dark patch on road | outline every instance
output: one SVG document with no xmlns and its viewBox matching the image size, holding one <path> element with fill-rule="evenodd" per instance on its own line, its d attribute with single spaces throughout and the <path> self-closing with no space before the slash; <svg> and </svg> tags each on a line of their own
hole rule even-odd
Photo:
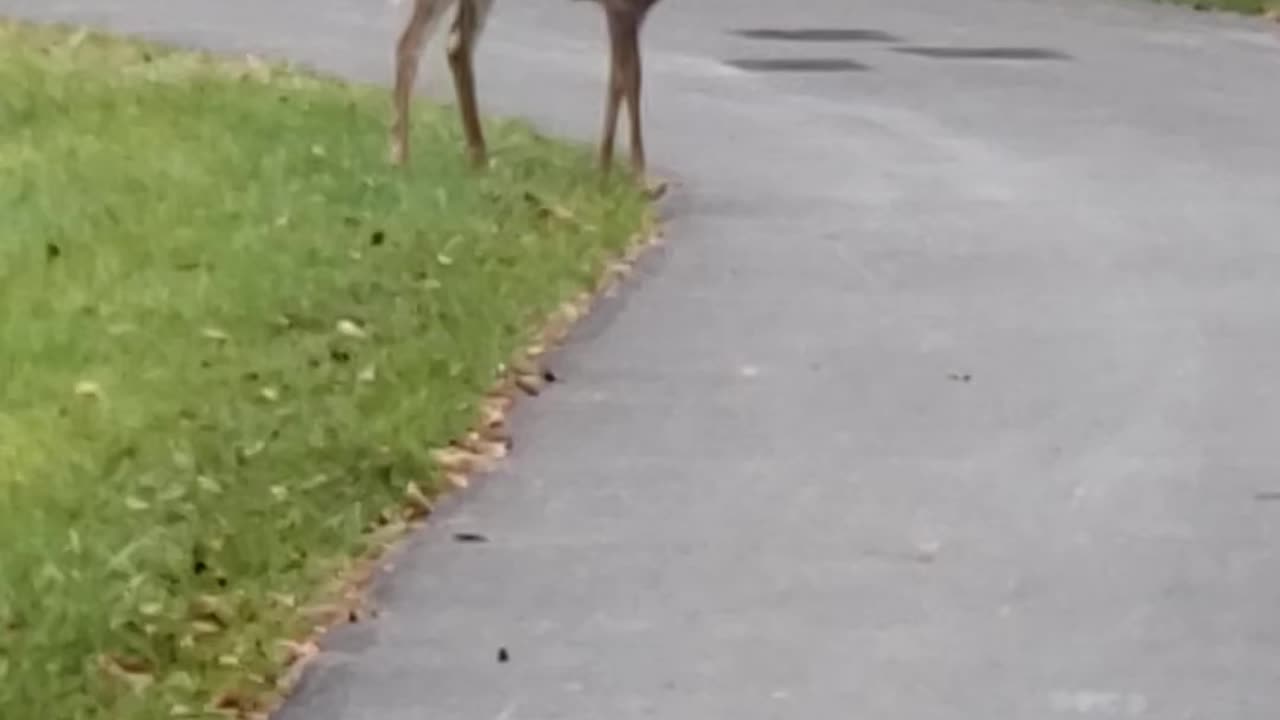
<svg viewBox="0 0 1280 720">
<path fill-rule="evenodd" d="M 936 59 L 973 60 L 1003 60 L 1022 61 L 1045 60 L 1070 60 L 1070 56 L 1059 51 L 1043 48 L 1019 47 L 974 47 L 970 48 L 930 46 L 904 46 L 893 48 L 897 52 Z"/>
<path fill-rule="evenodd" d="M 725 64 L 738 69 L 750 72 L 853 72 L 870 70 L 868 66 L 851 60 L 840 58 L 747 58 L 743 59 L 724 60 Z"/>
<path fill-rule="evenodd" d="M 883 31 L 863 28 L 795 28 L 791 29 L 773 28 L 749 28 L 729 31 L 733 34 L 750 39 L 801 42 L 874 42 L 891 43 L 902 42 L 900 38 Z"/>
</svg>

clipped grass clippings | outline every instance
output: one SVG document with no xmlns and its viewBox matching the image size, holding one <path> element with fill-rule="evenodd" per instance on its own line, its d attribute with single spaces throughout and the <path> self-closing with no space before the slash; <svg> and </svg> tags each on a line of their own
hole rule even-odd
<svg viewBox="0 0 1280 720">
<path fill-rule="evenodd" d="M 76 31 L 0 22 L 0 385 L 0 717 L 130 720 L 251 716 L 264 710 L 295 665 L 314 653 L 310 631 L 330 620 L 341 599 L 332 588 L 410 522 L 427 514 L 440 490 L 465 481 L 464 462 L 503 454 L 494 432 L 525 373 L 508 370 L 512 357 L 535 358 L 579 313 L 649 221 L 642 196 L 622 183 L 602 188 L 586 151 L 542 139 L 517 123 L 489 123 L 494 166 L 481 175 L 468 171 L 453 115 L 424 105 L 416 111 L 414 167 L 400 172 L 385 165 L 386 94 L 252 59 L 224 60 Z"/>
</svg>

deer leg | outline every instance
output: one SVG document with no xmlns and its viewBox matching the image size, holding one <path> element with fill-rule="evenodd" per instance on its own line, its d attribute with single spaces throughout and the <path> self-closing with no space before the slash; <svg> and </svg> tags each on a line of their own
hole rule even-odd
<svg viewBox="0 0 1280 720">
<path fill-rule="evenodd" d="M 610 107 L 616 117 L 619 102 L 624 101 L 627 105 L 632 172 L 636 182 L 642 186 L 651 199 L 655 199 L 665 193 L 665 184 L 649 187 L 646 175 L 647 167 L 643 135 L 642 112 L 642 60 L 639 41 L 641 25 L 645 15 L 625 10 L 611 10 L 607 10 L 613 68 L 610 87 Z M 615 117 L 608 117 L 607 122 L 613 127 Z M 606 138 L 612 148 L 612 132 Z"/>
<path fill-rule="evenodd" d="M 431 27 L 448 4 L 442 0 L 415 0 L 413 11 L 398 41 L 395 58 L 395 78 L 393 96 L 393 120 L 391 132 L 390 161 L 397 166 L 407 162 L 409 151 L 409 128 L 411 99 L 419 67 L 421 53 Z"/>
<path fill-rule="evenodd" d="M 638 38 L 638 28 L 633 24 L 628 29 L 630 34 L 624 46 L 625 55 L 623 59 L 623 91 L 628 111 L 628 121 L 630 132 L 629 142 L 632 170 L 637 180 L 643 183 L 646 175 L 646 161 L 643 137 L 641 101 L 642 69 Z"/>
<path fill-rule="evenodd" d="M 636 64 L 636 43 L 638 31 L 638 20 L 632 12 L 605 6 L 610 46 L 611 69 L 606 111 L 606 124 L 601 153 L 601 169 L 607 174 L 611 165 L 618 114 L 622 103 L 627 102 L 630 112 L 633 89 L 637 87 Z M 634 140 L 635 136 L 634 115 L 632 111 L 632 156 L 634 165 L 635 151 Z"/>
<path fill-rule="evenodd" d="M 599 152 L 599 161 L 602 174 L 607 175 L 611 171 L 620 107 L 624 96 L 621 75 L 621 69 L 615 53 L 611 60 L 608 86 L 605 106 L 604 123 Z"/>
<path fill-rule="evenodd" d="M 473 57 L 480 19 L 473 0 L 461 0 L 455 22 L 449 38 L 448 57 L 453 76 L 464 134 L 472 163 L 481 168 L 486 163 L 487 153 L 477 103 L 473 65 Z"/>
</svg>

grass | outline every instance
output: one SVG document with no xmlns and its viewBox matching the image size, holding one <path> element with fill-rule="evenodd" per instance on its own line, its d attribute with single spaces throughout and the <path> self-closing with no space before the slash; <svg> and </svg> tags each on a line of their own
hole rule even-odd
<svg viewBox="0 0 1280 720">
<path fill-rule="evenodd" d="M 1280 17 L 1280 0 L 1164 0 L 1173 3 L 1189 6 L 1197 10 L 1205 11 L 1216 10 L 1255 15 L 1268 15 L 1274 17 Z"/>
<path fill-rule="evenodd" d="M 411 482 L 431 492 L 441 476 L 429 453 L 469 427 L 499 367 L 566 297 L 584 288 L 647 220 L 643 200 L 629 188 L 600 186 L 584 151 L 541 139 L 519 124 L 490 124 L 495 166 L 480 176 L 466 170 L 453 116 L 425 106 L 417 111 L 415 169 L 396 173 L 385 164 L 386 93 L 280 67 L 214 58 L 68 30 L 0 22 L 0 376 L 0 717 L 136 720 L 202 717 L 252 709 L 271 688 L 291 651 L 279 641 L 305 633 L 308 621 L 300 608 L 321 600 L 327 583 L 370 547 L 379 514 L 400 502 Z"/>
</svg>

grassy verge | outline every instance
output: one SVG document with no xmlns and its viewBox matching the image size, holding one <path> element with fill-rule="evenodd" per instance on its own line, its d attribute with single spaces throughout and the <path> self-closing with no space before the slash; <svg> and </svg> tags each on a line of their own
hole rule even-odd
<svg viewBox="0 0 1280 720">
<path fill-rule="evenodd" d="M 279 642 L 305 628 L 304 608 L 334 575 L 369 546 L 379 512 L 400 502 L 410 482 L 431 491 L 440 473 L 429 453 L 468 427 L 498 368 L 561 300 L 584 288 L 645 221 L 644 204 L 630 189 L 600 189 L 585 153 L 538 138 L 517 124 L 491 126 L 496 166 L 480 177 L 466 171 L 452 116 L 420 108 L 414 171 L 393 173 L 384 163 L 385 92 L 257 64 L 221 60 L 92 35 L 0 22 L 0 388 L 0 717 L 138 720 L 207 716 L 249 708 L 273 683 L 290 650 Z"/>
<path fill-rule="evenodd" d="M 1280 0 L 1164 0 L 1164 1 L 1188 6 L 1200 11 L 1224 11 L 1255 15 L 1263 15 L 1274 18 L 1280 18 Z"/>
</svg>

